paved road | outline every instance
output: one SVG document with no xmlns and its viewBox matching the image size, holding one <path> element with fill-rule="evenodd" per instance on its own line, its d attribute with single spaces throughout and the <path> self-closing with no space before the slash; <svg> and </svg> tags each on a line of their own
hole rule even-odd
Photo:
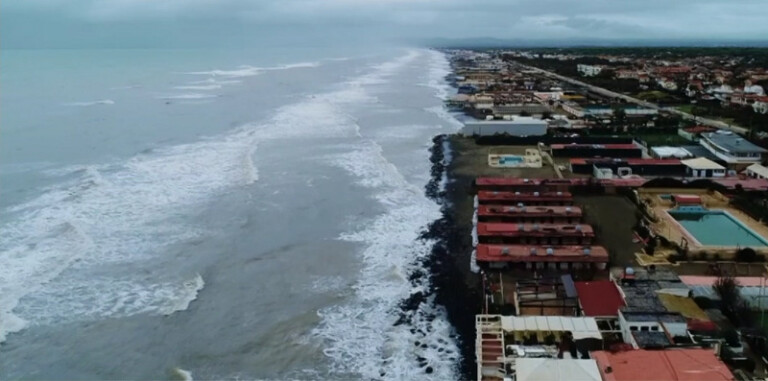
<svg viewBox="0 0 768 381">
<path fill-rule="evenodd" d="M 733 125 L 717 120 L 692 115 L 670 107 L 661 107 L 656 104 L 615 92 L 599 87 L 571 78 L 538 68 L 524 65 L 523 66 L 531 70 L 536 71 L 548 76 L 552 77 L 586 88 L 591 91 L 598 94 L 610 97 L 620 98 L 633 103 L 646 107 L 679 115 L 685 119 L 694 120 L 699 124 L 706 125 L 718 128 L 730 130 L 742 134 L 746 134 L 749 129 L 739 126 Z"/>
</svg>

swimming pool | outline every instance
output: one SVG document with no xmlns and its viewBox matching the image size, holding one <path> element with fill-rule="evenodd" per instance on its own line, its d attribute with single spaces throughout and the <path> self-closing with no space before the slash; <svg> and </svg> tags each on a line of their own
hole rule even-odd
<svg viewBox="0 0 768 381">
<path fill-rule="evenodd" d="M 499 161 L 500 165 L 519 165 L 524 163 L 524 159 L 522 156 L 514 155 L 503 155 L 499 157 Z"/>
<path fill-rule="evenodd" d="M 692 236 L 703 245 L 713 246 L 768 247 L 768 242 L 728 213 L 721 210 L 708 210 L 698 207 L 689 209 L 675 210 L 669 210 L 668 213 Z"/>
</svg>

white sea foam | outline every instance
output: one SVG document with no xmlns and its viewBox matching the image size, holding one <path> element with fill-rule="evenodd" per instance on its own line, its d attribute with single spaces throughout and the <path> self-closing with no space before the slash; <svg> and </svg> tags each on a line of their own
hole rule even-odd
<svg viewBox="0 0 768 381">
<path fill-rule="evenodd" d="M 173 377 L 173 379 L 180 381 L 194 381 L 192 374 L 190 371 L 182 369 L 178 367 L 172 369 Z"/>
<path fill-rule="evenodd" d="M 246 184 L 252 184 L 259 180 L 258 171 L 253 161 L 253 156 L 256 150 L 256 144 L 253 144 L 249 150 L 245 153 L 243 161 L 244 161 L 243 167 L 245 172 L 244 176 L 246 180 Z"/>
<path fill-rule="evenodd" d="M 192 75 L 208 75 L 216 77 L 238 78 L 255 76 L 264 73 L 265 71 L 286 70 L 302 68 L 310 68 L 319 66 L 320 62 L 301 62 L 297 63 L 287 64 L 269 67 L 259 67 L 247 65 L 243 65 L 235 69 L 227 70 L 216 69 L 207 71 L 198 71 L 185 73 Z"/>
<path fill-rule="evenodd" d="M 147 313 L 166 314 L 185 307 L 193 298 L 191 291 L 199 288 L 166 283 L 161 275 L 146 279 L 106 279 L 94 286 L 98 279 L 82 276 L 110 264 L 133 263 L 151 258 L 170 244 L 197 237 L 202 233 L 193 226 L 180 223 L 204 200 L 228 187 L 249 184 L 256 180 L 256 169 L 243 159 L 253 153 L 255 142 L 251 132 L 241 129 L 231 134 L 194 143 L 158 149 L 134 157 L 126 162 L 100 166 L 77 166 L 68 168 L 67 180 L 49 189 L 39 197 L 7 209 L 15 218 L 0 225 L 0 257 L 4 258 L 0 271 L 0 336 L 21 327 L 19 318 L 10 315 L 15 310 L 32 324 L 41 324 L 65 317 L 69 319 L 91 319 L 120 314 Z M 72 291 L 77 298 L 55 293 L 56 289 Z M 80 290 L 98 290 L 98 295 L 90 297 Z M 119 304 L 127 305 L 126 309 L 114 308 Z M 58 302 L 54 305 L 46 305 L 53 300 Z"/>
<path fill-rule="evenodd" d="M 221 89 L 223 85 L 219 84 L 208 84 L 204 85 L 191 85 L 179 86 L 175 86 L 174 89 L 183 90 L 212 90 Z"/>
<path fill-rule="evenodd" d="M 206 84 L 211 85 L 223 85 L 238 84 L 242 82 L 240 80 L 228 79 L 207 78 L 207 79 L 189 82 L 191 84 L 198 85 L 202 85 Z"/>
<path fill-rule="evenodd" d="M 192 100 L 209 99 L 218 97 L 218 95 L 211 94 L 195 93 L 185 93 L 181 94 L 162 96 L 158 99 L 173 100 Z"/>
<path fill-rule="evenodd" d="M 114 105 L 115 103 L 113 100 L 109 99 L 104 99 L 102 100 L 78 102 L 76 102 L 64 103 L 65 106 L 75 106 L 84 107 L 88 106 L 105 105 Z"/>
<path fill-rule="evenodd" d="M 203 284 L 201 277 L 192 282 L 181 279 L 170 281 L 167 274 L 144 275 L 143 271 L 120 277 L 113 272 L 100 270 L 105 266 L 140 266 L 141 261 L 153 259 L 170 245 L 199 237 L 204 233 L 188 222 L 198 206 L 224 190 L 258 181 L 258 170 L 254 162 L 255 147 L 262 140 L 302 137 L 351 137 L 360 135 L 356 120 L 345 111 L 351 104 L 362 105 L 372 100 L 361 86 L 353 80 L 330 92 L 307 97 L 299 102 L 279 108 L 273 117 L 263 123 L 246 125 L 227 134 L 203 139 L 197 142 L 155 149 L 137 155 L 125 162 L 79 166 L 47 171 L 49 175 L 62 177 L 63 181 L 36 198 L 4 210 L 15 217 L 0 224 L 0 257 L 4 258 L 0 271 L 0 338 L 29 324 L 51 324 L 62 321 L 85 320 L 142 313 L 162 315 L 186 308 Z M 390 74 L 374 72 L 374 77 L 383 78 Z"/>
<path fill-rule="evenodd" d="M 370 140 L 359 149 L 333 157 L 332 162 L 355 176 L 359 185 L 376 190 L 376 200 L 389 207 L 387 211 L 364 225 L 364 229 L 344 234 L 339 239 L 366 244 L 362 253 L 363 269 L 353 288 L 355 295 L 350 303 L 326 308 L 319 312 L 323 324 L 315 330 L 316 334 L 328 342 L 324 353 L 334 360 L 335 371 L 341 374 L 357 374 L 364 379 L 456 379 L 455 366 L 459 355 L 456 345 L 450 338 L 453 329 L 447 322 L 444 311 L 435 305 L 431 296 L 414 311 L 403 312 L 411 318 L 411 324 L 396 324 L 400 315 L 399 303 L 415 293 L 428 291 L 429 280 L 425 278 L 412 285 L 408 275 L 421 266 L 419 261 L 430 254 L 434 242 L 420 239 L 420 233 L 431 222 L 440 217 L 439 206 L 425 197 L 421 187 L 408 183 L 403 175 L 382 154 L 381 147 Z M 424 358 L 425 364 L 419 364 L 418 357 Z M 432 368 L 432 373 L 425 372 L 427 367 Z"/>
</svg>

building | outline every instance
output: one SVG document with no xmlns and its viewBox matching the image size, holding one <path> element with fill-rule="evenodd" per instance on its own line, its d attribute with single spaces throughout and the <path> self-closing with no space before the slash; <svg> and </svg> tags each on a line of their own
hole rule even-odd
<svg viewBox="0 0 768 381">
<path fill-rule="evenodd" d="M 507 116 L 520 115 L 521 113 L 536 114 L 542 114 L 551 110 L 545 104 L 535 103 L 520 103 L 518 104 L 505 104 L 495 105 L 492 107 L 492 111 L 495 116 Z"/>
<path fill-rule="evenodd" d="M 722 130 L 714 133 L 706 133 L 701 135 L 700 144 L 707 149 L 713 154 L 728 164 L 729 167 L 745 166 L 756 163 L 760 163 L 762 159 L 762 155 L 768 151 L 731 132 Z"/>
<path fill-rule="evenodd" d="M 682 128 L 678 129 L 678 135 L 687 139 L 691 141 L 699 141 L 699 135 L 703 133 L 708 133 L 718 130 L 712 127 L 699 125 L 700 126 L 695 126 Z"/>
<path fill-rule="evenodd" d="M 612 353 L 607 351 L 599 351 L 591 352 L 591 356 L 597 363 L 603 381 L 637 381 L 658 380 L 681 381 L 733 381 L 735 377 L 725 364 L 716 356 L 713 350 L 707 349 L 692 349 L 656 350 L 636 350 Z"/>
<path fill-rule="evenodd" d="M 757 113 L 764 114 L 768 113 L 768 96 L 761 96 L 756 98 L 755 98 L 754 102 L 752 105 L 753 110 Z"/>
<path fill-rule="evenodd" d="M 619 311 L 619 324 L 624 341 L 636 348 L 665 348 L 674 345 L 673 338 L 677 336 L 682 337 L 687 337 L 687 321 L 680 313 L 660 312 L 633 312 Z"/>
<path fill-rule="evenodd" d="M 519 207 L 534 206 L 541 206 L 545 205 L 550 206 L 569 206 L 573 205 L 573 196 L 568 192 L 521 192 L 517 191 L 513 192 L 483 191 L 478 191 L 478 200 L 479 204 L 514 205 Z"/>
<path fill-rule="evenodd" d="M 623 159 L 601 158 L 572 158 L 569 163 L 571 172 L 577 174 L 594 174 L 596 169 L 601 171 L 610 170 L 611 174 L 615 173 L 620 176 L 634 175 L 649 176 L 684 177 L 686 168 L 679 159 L 649 159 L 635 158 Z"/>
<path fill-rule="evenodd" d="M 591 158 L 595 157 L 610 158 L 641 158 L 643 154 L 642 148 L 635 144 L 551 144 L 552 157 L 581 158 Z"/>
<path fill-rule="evenodd" d="M 575 282 L 580 307 L 584 316 L 599 318 L 605 318 L 610 317 L 615 319 L 618 315 L 619 309 L 625 305 L 618 287 L 615 282 L 608 280 L 597 280 L 599 281 Z"/>
<path fill-rule="evenodd" d="M 485 136 L 501 134 L 505 134 L 513 136 L 542 136 L 546 134 L 547 130 L 547 121 L 539 119 L 535 119 L 530 117 L 515 117 L 514 119 L 508 120 L 495 120 L 473 121 L 466 121 L 463 128 L 461 130 L 461 134 L 466 135 L 476 135 Z"/>
<path fill-rule="evenodd" d="M 764 179 L 768 179 L 768 168 L 760 164 L 753 164 L 746 168 L 745 173 L 748 177 L 755 178 Z"/>
<path fill-rule="evenodd" d="M 658 110 L 650 108 L 641 107 L 636 105 L 627 105 L 623 104 L 619 106 L 609 105 L 580 105 L 574 102 L 565 102 L 560 105 L 564 111 L 579 118 L 591 116 L 592 117 L 611 117 L 616 109 L 620 109 L 624 111 L 625 115 L 629 117 L 634 116 L 645 116 L 658 114 Z"/>
<path fill-rule="evenodd" d="M 517 376 L 520 370 L 517 366 L 517 362 L 522 359 L 534 358 L 561 361 L 577 360 L 571 353 L 587 355 L 590 350 L 602 349 L 602 336 L 595 319 L 582 317 L 548 316 L 528 316 L 476 315 L 476 359 L 478 380 L 500 380 Z M 549 375 L 555 365 L 536 361 L 522 365 L 522 379 L 532 380 L 553 379 L 548 377 L 539 379 L 533 374 L 545 374 Z M 573 351 L 564 351 L 560 345 L 566 337 L 571 338 Z M 590 365 L 586 363 L 576 364 L 589 373 Z M 583 373 L 573 369 L 574 375 L 582 377 Z M 538 369 L 542 365 L 549 365 L 549 369 Z M 562 359 L 558 359 L 558 354 L 563 354 Z M 565 379 L 573 379 L 564 375 Z"/>
<path fill-rule="evenodd" d="M 603 246 L 560 246 L 484 244 L 477 244 L 476 253 L 476 260 L 479 265 L 487 265 L 492 268 L 501 268 L 516 267 L 529 270 L 538 269 L 558 270 L 587 269 L 605 270 L 609 259 L 608 251 Z"/>
<path fill-rule="evenodd" d="M 577 64 L 577 71 L 583 75 L 584 76 L 595 76 L 599 74 L 603 70 L 603 66 L 597 65 Z"/>
<path fill-rule="evenodd" d="M 545 245 L 591 245 L 595 237 L 594 231 L 590 225 L 571 224 L 525 223 L 514 224 L 506 223 L 488 223 L 478 222 L 476 231 L 479 243 L 500 244 Z"/>
<path fill-rule="evenodd" d="M 686 167 L 685 176 L 688 177 L 701 178 L 724 177 L 726 174 L 726 168 L 715 162 L 706 158 L 700 157 L 680 161 Z"/>
<path fill-rule="evenodd" d="M 551 381 L 601 381 L 601 377 L 595 360 L 589 359 L 562 359 L 540 358 L 519 358 L 515 360 L 515 381 L 540 381 L 544 380 Z"/>
<path fill-rule="evenodd" d="M 684 159 L 694 157 L 692 153 L 681 147 L 665 146 L 655 146 L 650 148 L 650 153 L 652 157 L 662 159 Z"/>
<path fill-rule="evenodd" d="M 581 222 L 583 217 L 581 208 L 570 206 L 524 206 L 494 205 L 482 204 L 477 207 L 478 221 L 485 222 L 508 222 L 506 223 L 521 222 L 554 223 L 569 224 L 573 224 Z"/>
</svg>

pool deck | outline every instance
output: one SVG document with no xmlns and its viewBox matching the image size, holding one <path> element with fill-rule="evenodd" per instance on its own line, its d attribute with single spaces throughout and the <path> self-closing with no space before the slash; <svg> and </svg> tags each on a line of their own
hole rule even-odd
<svg viewBox="0 0 768 381">
<path fill-rule="evenodd" d="M 659 234 L 664 236 L 671 241 L 681 243 L 684 239 L 688 241 L 689 247 L 689 253 L 693 254 L 699 252 L 718 253 L 723 259 L 731 257 L 738 246 L 734 245 L 730 246 L 721 246 L 703 245 L 675 220 L 668 212 L 671 208 L 671 204 L 666 203 L 662 204 L 654 204 L 652 208 L 659 221 L 653 225 L 653 229 Z M 715 203 L 707 204 L 705 200 L 708 209 L 725 211 L 764 240 L 768 240 L 768 226 L 765 225 L 753 219 L 739 210 L 722 203 Z M 768 246 L 761 247 L 753 247 L 758 253 L 768 254 Z"/>
</svg>

